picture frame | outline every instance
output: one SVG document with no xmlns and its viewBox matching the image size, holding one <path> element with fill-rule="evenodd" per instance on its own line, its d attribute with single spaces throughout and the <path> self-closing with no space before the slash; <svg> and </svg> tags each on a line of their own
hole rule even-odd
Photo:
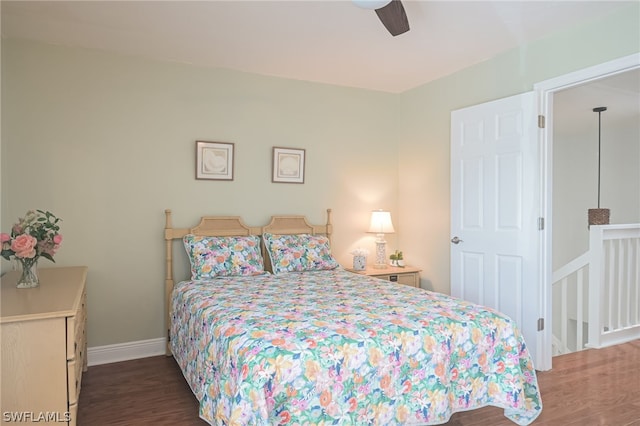
<svg viewBox="0 0 640 426">
<path fill-rule="evenodd" d="M 234 178 L 234 143 L 202 141 L 196 141 L 196 179 L 201 180 L 228 180 L 232 181 Z"/>
<path fill-rule="evenodd" d="M 272 178 L 272 182 L 277 183 L 294 183 L 303 184 L 304 182 L 305 168 L 305 149 L 277 147 L 273 147 Z"/>
</svg>

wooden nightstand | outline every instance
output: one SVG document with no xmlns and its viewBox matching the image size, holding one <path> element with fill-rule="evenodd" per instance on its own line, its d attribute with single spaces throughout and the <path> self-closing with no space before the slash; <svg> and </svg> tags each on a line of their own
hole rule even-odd
<svg viewBox="0 0 640 426">
<path fill-rule="evenodd" d="M 381 269 L 370 267 L 363 271 L 356 271 L 351 268 L 345 268 L 347 271 L 386 280 L 400 284 L 406 285 L 419 288 L 420 286 L 420 281 L 419 272 L 422 270 L 413 266 L 397 267 L 388 266 L 387 268 Z"/>
</svg>

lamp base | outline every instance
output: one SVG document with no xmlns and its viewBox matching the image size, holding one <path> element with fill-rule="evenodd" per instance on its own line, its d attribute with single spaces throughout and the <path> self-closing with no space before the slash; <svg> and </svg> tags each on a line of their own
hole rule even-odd
<svg viewBox="0 0 640 426">
<path fill-rule="evenodd" d="M 377 269 L 382 269 L 387 268 L 386 259 L 386 242 L 383 234 L 378 234 L 376 241 L 376 261 L 373 267 Z"/>
</svg>

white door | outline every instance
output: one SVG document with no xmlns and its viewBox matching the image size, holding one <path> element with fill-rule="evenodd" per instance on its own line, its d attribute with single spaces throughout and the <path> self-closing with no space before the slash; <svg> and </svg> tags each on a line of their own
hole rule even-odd
<svg viewBox="0 0 640 426">
<path fill-rule="evenodd" d="M 538 346 L 538 327 L 541 316 L 540 245 L 540 182 L 537 119 L 534 91 L 451 112 L 451 291 L 454 296 L 499 310 L 513 319 L 520 329 L 535 364 L 543 364 L 537 355 L 543 352 Z"/>
</svg>

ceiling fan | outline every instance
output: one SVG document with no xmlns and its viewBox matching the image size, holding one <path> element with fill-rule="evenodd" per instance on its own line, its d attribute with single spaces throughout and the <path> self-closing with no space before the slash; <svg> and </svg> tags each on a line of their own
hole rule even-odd
<svg viewBox="0 0 640 426">
<path fill-rule="evenodd" d="M 397 36 L 410 30 L 406 13 L 401 1 L 402 0 L 351 0 L 355 5 L 362 8 L 375 10 L 376 13 L 382 23 L 392 36 Z"/>
</svg>

